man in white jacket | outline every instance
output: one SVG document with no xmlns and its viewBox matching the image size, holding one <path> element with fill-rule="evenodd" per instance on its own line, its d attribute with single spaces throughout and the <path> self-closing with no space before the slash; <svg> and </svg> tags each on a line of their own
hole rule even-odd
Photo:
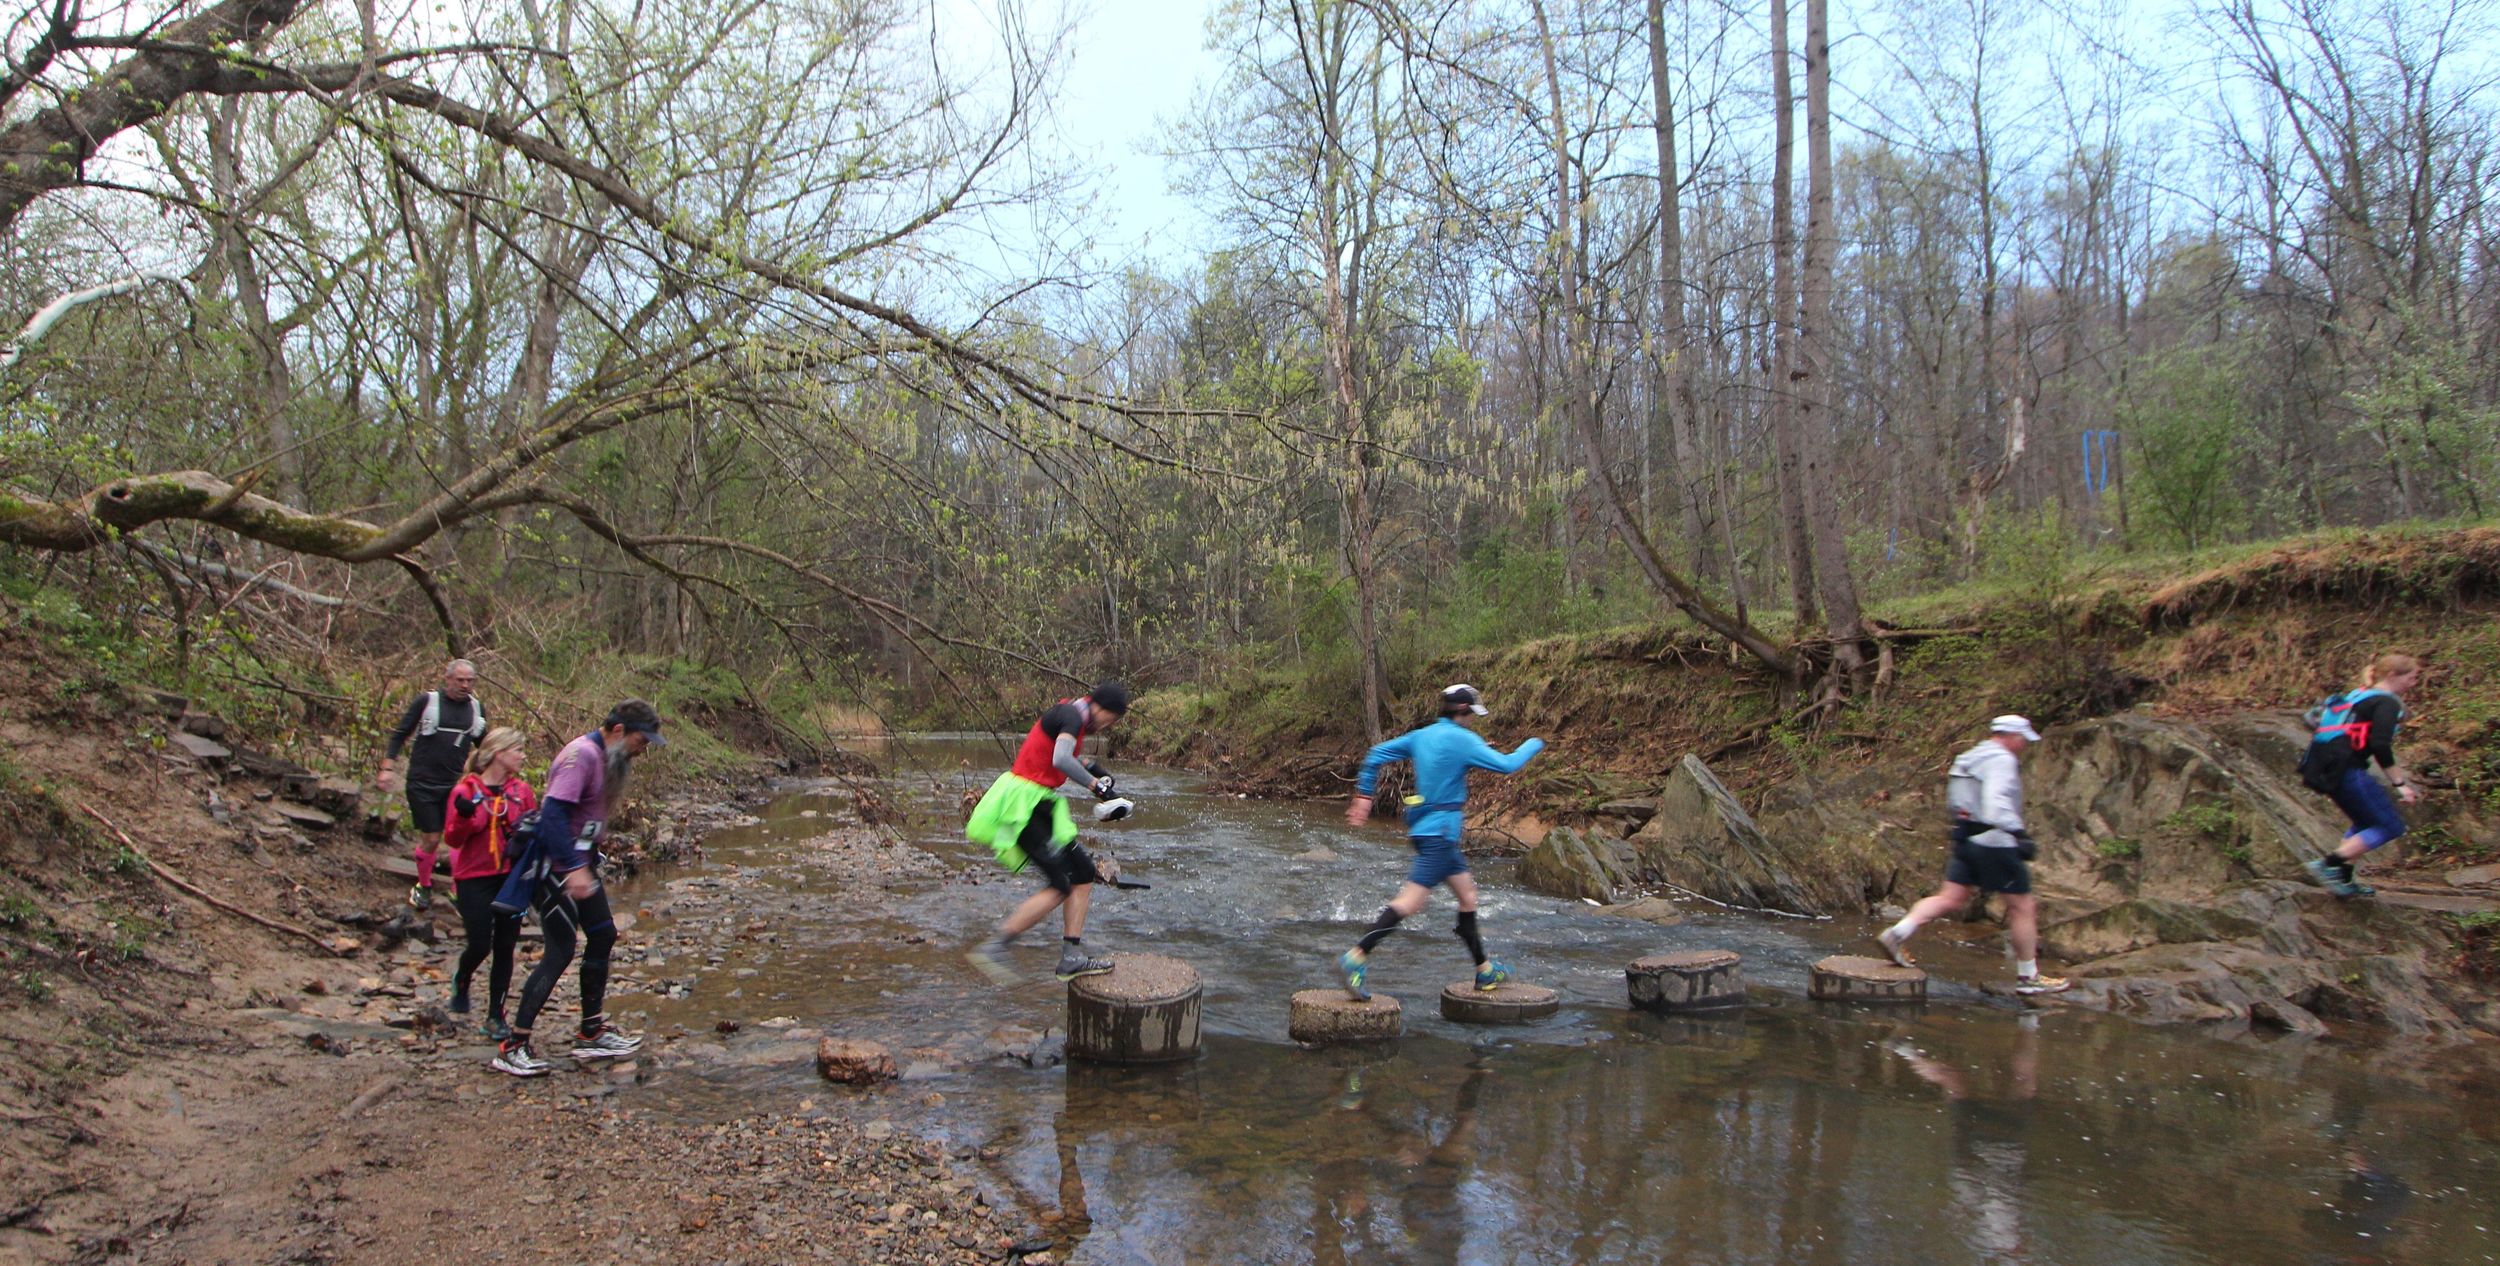
<svg viewBox="0 0 2500 1266">
<path fill-rule="evenodd" d="M 1904 945 L 1924 923 L 1962 911 L 1978 893 L 2001 893 L 2005 897 L 2007 934 L 2017 973 L 2016 992 L 2029 995 L 2064 991 L 2070 982 L 2037 973 L 2037 908 L 2026 858 L 2032 851 L 2023 816 L 2019 756 L 2040 737 L 2024 716 L 2006 715 L 1993 718 L 1990 737 L 1955 758 L 1947 781 L 1953 845 L 1946 881 L 1939 891 L 1917 903 L 1903 919 L 1877 937 L 1890 959 L 1906 967 L 1913 962 Z"/>
</svg>

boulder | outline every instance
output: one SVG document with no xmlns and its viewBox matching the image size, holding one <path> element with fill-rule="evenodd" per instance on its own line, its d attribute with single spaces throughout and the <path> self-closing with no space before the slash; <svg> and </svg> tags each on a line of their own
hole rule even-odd
<svg viewBox="0 0 2500 1266">
<path fill-rule="evenodd" d="M 866 1040 L 826 1037 L 819 1042 L 816 1053 L 817 1070 L 826 1080 L 849 1085 L 867 1085 L 894 1079 L 899 1075 L 891 1052 L 879 1044 Z"/>
<path fill-rule="evenodd" d="M 1776 909 L 1794 913 L 1818 913 L 1821 908 L 1792 873 L 1793 861 L 1774 846 L 1744 808 L 1699 758 L 1686 755 L 1659 796 L 1658 811 L 1630 840 L 1638 874 L 1683 886 L 1708 898 L 1739 906 Z"/>
<path fill-rule="evenodd" d="M 2257 921 L 2224 910 L 2155 897 L 2136 898 L 2042 928 L 2042 948 L 2052 957 L 2068 961 L 2084 961 L 2127 952 L 2153 945 L 2227 941 L 2256 936 L 2264 929 Z"/>
<path fill-rule="evenodd" d="M 338 778 L 322 778 L 317 781 L 308 797 L 302 797 L 315 806 L 340 818 L 354 817 L 361 807 L 364 785 L 354 780 Z"/>
<path fill-rule="evenodd" d="M 1532 890 L 1567 899 L 1588 899 L 1611 904 L 1630 886 L 1631 852 L 1621 839 L 1565 827 L 1553 828 L 1521 861 L 1519 869 L 1520 882 Z"/>
</svg>

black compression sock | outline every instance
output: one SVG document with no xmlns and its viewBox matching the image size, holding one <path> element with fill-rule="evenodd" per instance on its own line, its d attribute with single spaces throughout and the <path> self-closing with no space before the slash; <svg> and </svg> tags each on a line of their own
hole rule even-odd
<svg viewBox="0 0 2500 1266">
<path fill-rule="evenodd" d="M 1396 930 L 1402 919 L 1392 908 L 1385 906 L 1358 944 L 1358 949 L 1368 955 L 1388 935 Z"/>
<path fill-rule="evenodd" d="M 1463 911 L 1458 914 L 1454 932 L 1465 943 L 1472 956 L 1472 961 L 1478 964 L 1486 963 L 1488 959 L 1478 927 L 1476 911 Z"/>
</svg>

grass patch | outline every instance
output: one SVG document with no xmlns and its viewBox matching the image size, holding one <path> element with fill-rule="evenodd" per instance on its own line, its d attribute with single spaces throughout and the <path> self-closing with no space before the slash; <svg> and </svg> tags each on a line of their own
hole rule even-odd
<svg viewBox="0 0 2500 1266">
<path fill-rule="evenodd" d="M 2104 859 L 2116 861 L 2130 861 L 2138 859 L 2142 856 L 2142 847 L 2136 840 L 2123 838 L 2113 838 L 2098 842 L 2096 852 Z"/>
</svg>

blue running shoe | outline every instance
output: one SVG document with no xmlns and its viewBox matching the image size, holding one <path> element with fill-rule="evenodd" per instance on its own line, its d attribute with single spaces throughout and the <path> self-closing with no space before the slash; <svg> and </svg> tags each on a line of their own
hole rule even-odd
<svg viewBox="0 0 2500 1266">
<path fill-rule="evenodd" d="M 1489 992 L 1511 979 L 1512 973 L 1507 966 L 1496 961 L 1489 961 L 1479 967 L 1475 975 L 1475 987 L 1480 991 Z"/>
<path fill-rule="evenodd" d="M 2366 895 L 2374 890 L 2366 889 L 2346 878 L 2344 872 L 2327 857 L 2312 858 L 2304 864 L 2304 869 L 2310 878 L 2337 896 L 2343 898 Z"/>
<path fill-rule="evenodd" d="M 1367 977 L 1367 958 L 1356 951 L 1351 950 L 1341 955 L 1338 965 L 1344 975 L 1348 996 L 1355 1001 L 1366 1001 L 1371 997 L 1365 986 Z"/>
</svg>

